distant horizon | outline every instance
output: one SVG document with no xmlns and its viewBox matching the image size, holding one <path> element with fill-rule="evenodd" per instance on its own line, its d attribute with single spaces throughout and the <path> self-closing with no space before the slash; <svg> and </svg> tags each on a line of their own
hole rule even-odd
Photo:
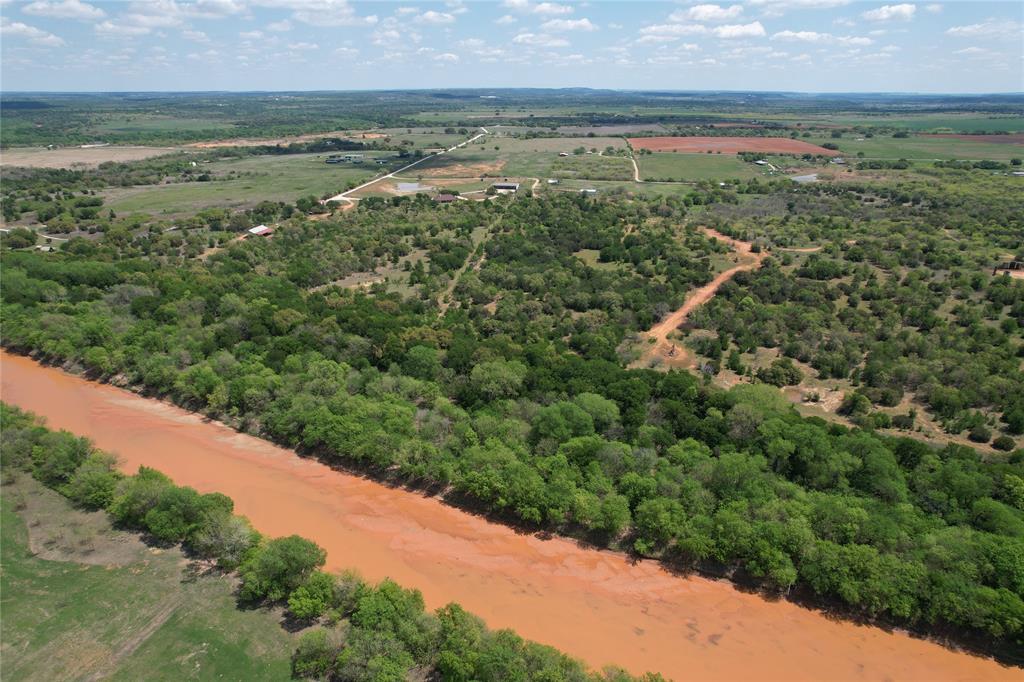
<svg viewBox="0 0 1024 682">
<path fill-rule="evenodd" d="M 390 2 L 351 0 L 0 0 L 0 73 L 6 91 L 68 93 L 165 92 L 264 92 L 410 90 L 429 82 L 440 90 L 499 79 L 510 88 L 563 88 L 567 85 L 618 90 L 837 93 L 991 94 L 1024 92 L 1024 24 L 1020 2 L 922 2 L 838 0 L 784 0 L 551 2 L 539 0 L 415 0 Z"/>
<path fill-rule="evenodd" d="M 559 86 L 541 87 L 519 86 L 489 86 L 430 87 L 374 87 L 343 89 L 255 89 L 237 90 L 223 89 L 189 90 L 9 90 L 0 87 L 0 95 L 121 95 L 144 94 L 308 94 L 333 94 L 367 92 L 434 92 L 521 91 L 525 90 L 548 91 L 572 90 L 632 94 L 668 93 L 689 94 L 756 94 L 779 95 L 836 95 L 859 96 L 958 97 L 994 96 L 1007 97 L 1024 97 L 1024 90 L 1012 91 L 876 91 L 826 90 L 817 91 L 801 90 L 696 89 L 653 88 L 645 89 L 580 86 Z"/>
</svg>

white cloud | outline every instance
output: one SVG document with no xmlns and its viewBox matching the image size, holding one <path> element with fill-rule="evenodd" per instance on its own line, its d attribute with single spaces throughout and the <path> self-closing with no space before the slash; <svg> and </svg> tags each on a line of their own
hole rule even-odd
<svg viewBox="0 0 1024 682">
<path fill-rule="evenodd" d="M 357 56 L 359 54 L 359 50 L 354 48 L 344 47 L 340 47 L 333 50 L 333 55 L 344 58 L 349 58 Z"/>
<path fill-rule="evenodd" d="M 518 20 L 511 15 L 504 15 L 495 21 L 496 24 L 502 25 L 506 25 L 516 23 Z"/>
<path fill-rule="evenodd" d="M 779 40 L 791 42 L 830 43 L 848 46 L 867 46 L 873 44 L 873 40 L 867 37 L 849 36 L 838 36 L 828 33 L 809 31 L 797 31 L 786 30 L 775 33 L 771 37 L 772 40 Z"/>
<path fill-rule="evenodd" d="M 637 40 L 637 44 L 660 44 L 672 42 L 679 40 L 679 36 L 667 35 L 657 35 L 652 34 L 648 35 L 644 35 Z"/>
<path fill-rule="evenodd" d="M 109 37 L 120 36 L 124 37 L 139 36 L 148 34 L 152 31 L 149 27 L 117 23 L 108 20 L 94 25 L 94 30 L 97 34 Z"/>
<path fill-rule="evenodd" d="M 916 12 L 916 5 L 908 3 L 902 3 L 894 5 L 886 5 L 879 8 L 863 12 L 860 16 L 869 21 L 907 21 L 912 20 Z"/>
<path fill-rule="evenodd" d="M 11 22 L 5 17 L 0 17 L 0 34 L 13 37 L 24 38 L 34 45 L 46 47 L 62 47 L 65 43 L 61 38 L 53 34 L 33 26 L 28 25 L 21 22 Z"/>
<path fill-rule="evenodd" d="M 416 14 L 420 11 L 416 8 L 407 6 L 405 7 L 400 7 L 395 10 L 395 14 L 402 15 Z"/>
<path fill-rule="evenodd" d="M 596 30 L 598 27 L 585 17 L 580 19 L 555 19 L 544 22 L 541 26 L 541 30 L 552 32 L 579 31 L 584 31 L 588 32 Z"/>
<path fill-rule="evenodd" d="M 766 32 L 762 24 L 758 20 L 747 24 L 724 25 L 716 27 L 711 30 L 715 36 L 722 39 L 729 39 L 766 36 Z"/>
<path fill-rule="evenodd" d="M 752 7 L 759 8 L 767 16 L 780 16 L 791 10 L 831 9 L 849 4 L 853 0 L 748 0 L 748 4 Z"/>
<path fill-rule="evenodd" d="M 377 24 L 378 19 L 376 15 L 360 16 L 347 0 L 249 0 L 253 5 L 271 8 L 292 10 L 291 19 L 314 26 L 364 26 Z"/>
<path fill-rule="evenodd" d="M 831 34 L 811 31 L 797 31 L 786 30 L 775 33 L 771 36 L 771 40 L 799 41 L 804 42 L 822 42 L 832 38 Z"/>
<path fill-rule="evenodd" d="M 513 38 L 512 42 L 518 44 L 551 48 L 566 47 L 570 44 L 567 40 L 543 34 L 525 33 L 520 33 Z"/>
<path fill-rule="evenodd" d="M 679 10 L 670 15 L 670 21 L 677 22 L 691 21 L 702 22 L 721 22 L 737 19 L 743 12 L 742 5 L 737 4 L 726 7 L 713 4 L 699 4 L 684 10 Z"/>
<path fill-rule="evenodd" d="M 968 56 L 976 56 L 985 55 L 989 54 L 989 51 L 985 49 L 973 46 L 954 51 L 953 54 L 963 55 Z"/>
<path fill-rule="evenodd" d="M 22 7 L 22 12 L 31 15 L 63 19 L 94 20 L 100 19 L 106 16 L 105 12 L 99 8 L 79 0 L 63 0 L 57 1 L 37 0 Z"/>
<path fill-rule="evenodd" d="M 193 30 L 184 30 L 182 33 L 182 37 L 188 40 L 201 43 L 205 43 L 209 42 L 209 38 L 205 32 Z"/>
<path fill-rule="evenodd" d="M 1024 27 L 1021 23 L 1013 21 L 1006 21 L 988 20 L 981 23 L 953 27 L 947 30 L 945 34 L 955 37 L 975 38 L 979 37 L 990 38 L 1001 38 L 1014 37 L 1019 38 Z"/>
<path fill-rule="evenodd" d="M 444 53 L 433 56 L 434 61 L 442 62 L 447 63 L 458 63 L 460 60 L 457 54 L 450 53 Z"/>
<path fill-rule="evenodd" d="M 244 32 L 240 32 L 239 35 L 242 38 L 246 40 L 257 40 L 263 38 L 263 33 L 257 29 L 252 31 Z"/>
<path fill-rule="evenodd" d="M 184 11 L 190 15 L 199 18 L 215 19 L 238 14 L 243 12 L 248 8 L 243 0 L 197 0 L 197 1 L 185 7 Z"/>
<path fill-rule="evenodd" d="M 437 25 L 453 23 L 456 20 L 454 14 L 440 12 L 429 10 L 416 17 L 415 21 L 418 23 Z"/>
<path fill-rule="evenodd" d="M 273 32 L 286 32 L 292 30 L 292 25 L 290 21 L 286 19 L 267 24 L 266 29 Z"/>
<path fill-rule="evenodd" d="M 659 24 L 645 27 L 640 29 L 641 35 L 671 36 L 683 36 L 707 34 L 708 28 L 699 24 Z"/>
<path fill-rule="evenodd" d="M 300 51 L 311 51 L 319 49 L 319 45 L 315 43 L 305 42 L 298 42 L 294 43 L 290 43 L 287 47 L 291 50 Z"/>
<path fill-rule="evenodd" d="M 925 10 L 930 13 L 941 13 L 943 10 L 943 5 L 938 3 L 933 3 L 925 6 Z"/>
<path fill-rule="evenodd" d="M 536 14 L 544 16 L 556 16 L 569 14 L 573 12 L 574 8 L 569 5 L 547 2 L 535 3 L 530 0 L 503 0 L 502 6 L 520 13 L 527 13 Z"/>
</svg>

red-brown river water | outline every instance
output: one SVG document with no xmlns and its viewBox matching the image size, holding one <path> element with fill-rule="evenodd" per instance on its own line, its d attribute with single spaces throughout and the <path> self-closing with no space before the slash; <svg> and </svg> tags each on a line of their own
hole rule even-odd
<svg viewBox="0 0 1024 682">
<path fill-rule="evenodd" d="M 720 581 L 671 575 L 653 561 L 634 562 L 622 554 L 580 547 L 568 538 L 539 539 L 448 506 L 435 499 L 349 475 L 167 404 L 40 365 L 28 358 L 0 352 L 1 399 L 45 417 L 50 426 L 90 437 L 98 447 L 117 454 L 126 472 L 145 464 L 165 472 L 181 485 L 227 494 L 261 532 L 273 536 L 297 533 L 316 541 L 328 551 L 328 569 L 354 568 L 373 581 L 389 576 L 404 586 L 420 588 L 431 609 L 455 600 L 496 628 L 508 627 L 531 639 L 553 645 L 597 667 L 614 663 L 635 672 L 658 671 L 681 682 L 696 680 L 1023 680 L 1022 671 L 902 634 L 834 619 L 785 601 L 773 602 Z"/>
</svg>

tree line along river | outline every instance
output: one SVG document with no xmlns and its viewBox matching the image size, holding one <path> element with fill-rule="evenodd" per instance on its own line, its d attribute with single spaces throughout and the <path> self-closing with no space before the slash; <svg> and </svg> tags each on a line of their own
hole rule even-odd
<svg viewBox="0 0 1024 682">
<path fill-rule="evenodd" d="M 316 541 L 328 551 L 328 569 L 354 568 L 372 582 L 389 576 L 404 586 L 420 588 L 430 609 L 455 600 L 495 628 L 510 627 L 528 638 L 557 647 L 597 668 L 613 662 L 634 672 L 657 671 L 678 680 L 1020 680 L 1022 672 L 901 633 L 834 619 L 786 601 L 773 601 L 737 590 L 727 582 L 673 575 L 652 561 L 633 562 L 627 555 L 582 547 L 570 538 L 544 539 L 489 521 L 423 495 L 348 474 L 162 402 L 45 367 L 28 358 L 0 351 L 0 398 L 46 418 L 48 425 L 91 438 L 98 447 L 116 454 L 126 472 L 148 465 L 201 492 L 220 491 L 235 500 L 236 512 L 248 516 L 257 529 L 270 536 L 298 534 Z"/>
</svg>

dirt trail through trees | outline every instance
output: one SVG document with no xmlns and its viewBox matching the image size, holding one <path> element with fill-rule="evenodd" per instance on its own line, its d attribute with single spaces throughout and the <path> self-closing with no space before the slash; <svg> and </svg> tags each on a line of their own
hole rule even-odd
<svg viewBox="0 0 1024 682">
<path fill-rule="evenodd" d="M 738 256 L 738 264 L 720 273 L 710 282 L 692 293 L 681 307 L 656 324 L 643 335 L 643 342 L 647 344 L 641 357 L 632 364 L 636 367 L 645 367 L 659 359 L 664 367 L 680 368 L 692 367 L 694 357 L 683 345 L 670 340 L 669 336 L 686 320 L 693 310 L 709 301 L 716 294 L 720 287 L 740 272 L 750 271 L 759 267 L 768 254 L 764 252 L 753 252 L 751 243 L 738 240 L 727 236 L 711 228 L 700 228 L 709 236 L 730 245 Z"/>
</svg>

